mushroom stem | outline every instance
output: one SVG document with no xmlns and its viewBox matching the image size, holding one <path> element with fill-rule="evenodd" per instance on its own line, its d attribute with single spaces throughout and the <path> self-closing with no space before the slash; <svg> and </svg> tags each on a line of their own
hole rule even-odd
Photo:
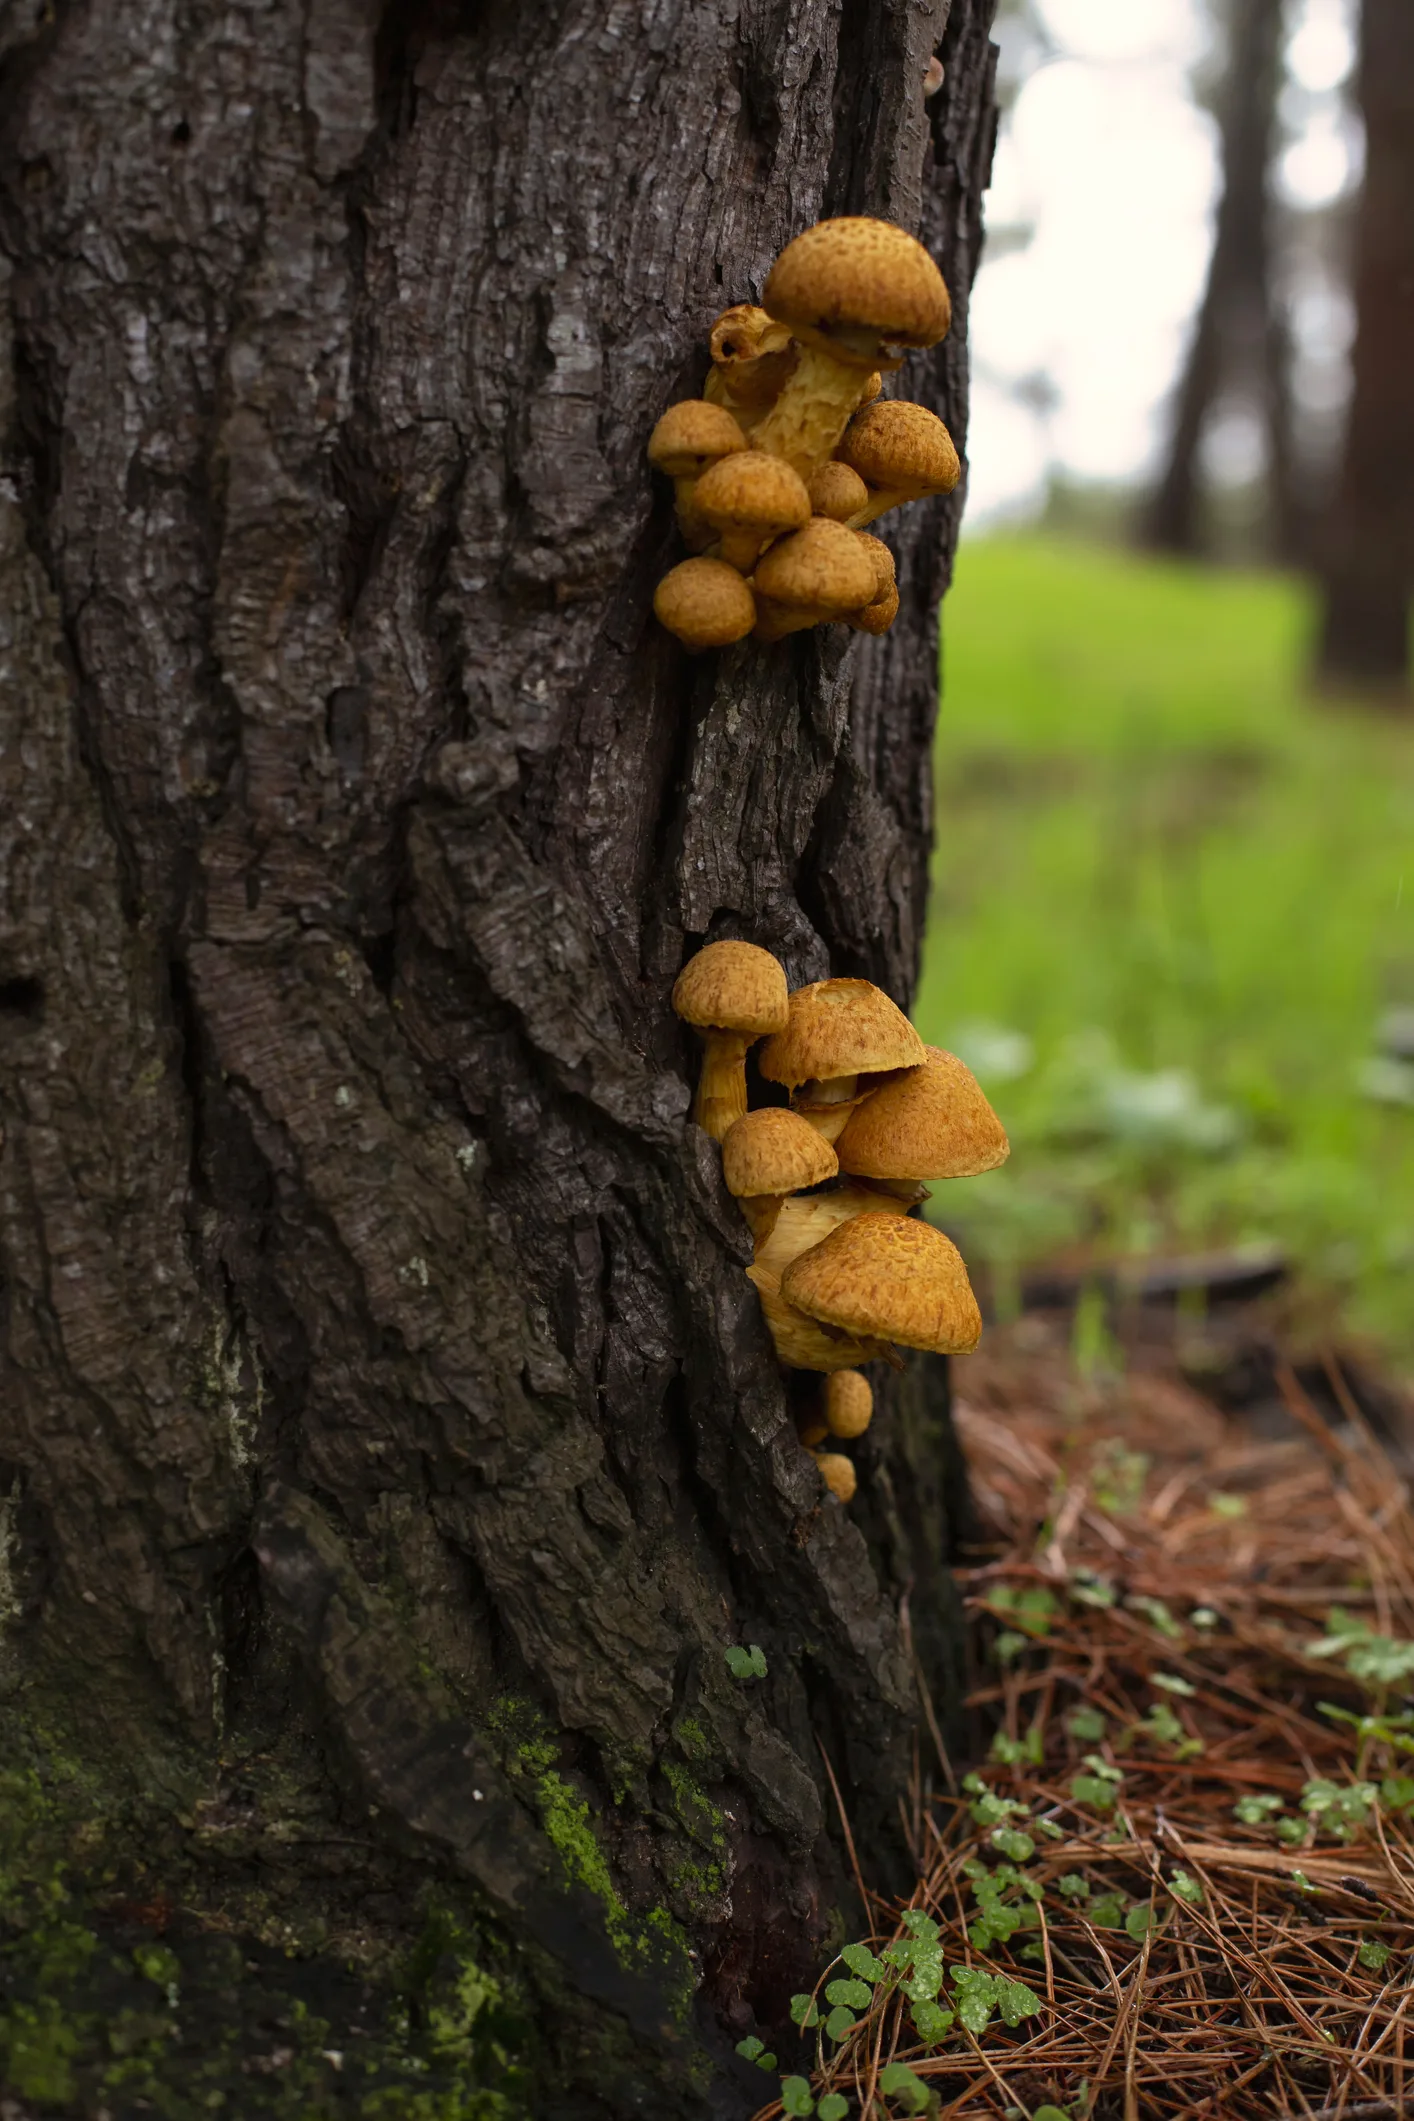
<svg viewBox="0 0 1414 2121">
<path fill-rule="evenodd" d="M 937 488 L 911 489 L 871 489 L 868 502 L 845 519 L 848 528 L 861 529 L 892 508 L 924 497 Z"/>
<path fill-rule="evenodd" d="M 829 1143 L 833 1144 L 843 1132 L 854 1109 L 861 1101 L 856 1074 L 829 1079 L 809 1081 L 799 1086 L 792 1095 L 792 1107 Z"/>
<path fill-rule="evenodd" d="M 752 437 L 754 447 L 783 458 L 806 480 L 832 456 L 875 371 L 880 365 L 872 350 L 857 363 L 841 359 L 814 346 L 802 344 L 796 365 L 765 417 L 755 426 Z"/>
<path fill-rule="evenodd" d="M 753 1037 L 741 1032 L 704 1027 L 701 1034 L 704 1042 L 703 1063 L 692 1110 L 692 1119 L 719 1143 L 731 1125 L 748 1110 L 745 1055 Z"/>
<path fill-rule="evenodd" d="M 779 1277 L 757 1264 L 745 1271 L 757 1290 L 779 1361 L 786 1367 L 829 1373 L 838 1369 L 854 1368 L 869 1360 L 897 1358 L 881 1344 L 859 1340 L 816 1323 L 787 1302 L 781 1295 Z"/>
</svg>

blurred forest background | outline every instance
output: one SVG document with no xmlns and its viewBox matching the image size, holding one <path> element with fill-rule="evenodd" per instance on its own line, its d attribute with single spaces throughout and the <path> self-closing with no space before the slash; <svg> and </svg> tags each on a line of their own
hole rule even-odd
<svg viewBox="0 0 1414 2121">
<path fill-rule="evenodd" d="M 997 1314 L 1067 1294 L 1082 1364 L 1120 1361 L 1112 1328 L 1128 1292 L 1159 1293 L 1199 1345 L 1208 1308 L 1230 1290 L 1270 1286 L 1278 1331 L 1313 1348 L 1336 1338 L 1414 1373 L 1414 712 L 1408 615 L 1414 567 L 1414 5 L 1394 0 L 1004 0 L 998 25 L 1004 116 L 972 320 L 974 388 L 967 529 L 946 614 L 934 910 L 917 1013 L 924 1035 L 969 1059 L 1010 1126 L 1013 1160 L 994 1176 L 937 1189 L 930 1210 L 983 1266 Z"/>
</svg>

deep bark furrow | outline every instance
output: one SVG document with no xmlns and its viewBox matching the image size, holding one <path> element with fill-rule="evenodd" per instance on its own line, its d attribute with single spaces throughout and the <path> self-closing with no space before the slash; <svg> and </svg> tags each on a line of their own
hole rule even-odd
<svg viewBox="0 0 1414 2121">
<path fill-rule="evenodd" d="M 3 1654 L 60 1703 L 81 1671 L 86 1714 L 133 1771 L 223 1802 L 217 1754 L 280 1762 L 255 1797 L 274 1842 L 283 1790 L 317 1814 L 339 1786 L 467 1878 L 552 1958 L 554 1921 L 525 1913 L 556 1869 L 542 1798 L 509 1766 L 522 1707 L 550 1732 L 635 1921 L 656 1907 L 696 1941 L 727 2024 L 769 2023 L 813 1966 L 847 1881 L 818 1747 L 826 1745 L 875 1875 L 902 1875 L 892 1789 L 906 1762 L 919 1661 L 940 1703 L 952 1687 L 944 1379 L 922 1361 L 888 1394 L 857 1514 L 839 1512 L 797 1446 L 714 1147 L 685 1123 L 695 1052 L 666 1004 L 682 955 L 702 938 L 744 934 L 780 952 L 792 980 L 861 971 L 908 1000 L 926 903 L 936 603 L 949 573 L 960 500 L 890 517 L 903 609 L 882 642 L 824 633 L 693 661 L 651 621 L 652 587 L 679 549 L 643 443 L 663 405 L 700 387 L 715 312 L 757 292 L 783 241 L 822 212 L 873 211 L 921 226 L 954 291 L 953 338 L 893 380 L 966 433 L 965 319 L 992 133 L 986 0 L 835 7 L 822 0 L 565 0 L 540 8 L 313 0 L 304 10 L 140 0 L 124 10 L 66 6 L 0 82 L 0 218 L 26 397 L 11 443 L 26 495 L 3 502 L 0 981 L 43 1002 L 0 1019 L 0 1237 L 6 1282 L 0 1453 L 26 1491 L 28 1604 Z M 497 1782 L 496 1857 L 536 1890 L 495 1882 L 470 1790 Z M 685 1884 L 699 1821 L 676 1795 L 688 1766 L 722 1836 Z M 635 2018 L 639 2002 L 588 1981 L 581 1903 L 567 1977 Z M 733 1681 L 724 1646 L 764 1644 L 769 1680 Z M 944 92 L 925 107 L 921 77 L 946 23 Z"/>
</svg>

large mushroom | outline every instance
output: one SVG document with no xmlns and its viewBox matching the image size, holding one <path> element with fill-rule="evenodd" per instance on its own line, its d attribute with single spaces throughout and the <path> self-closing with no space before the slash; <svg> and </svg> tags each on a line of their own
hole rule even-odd
<svg viewBox="0 0 1414 2121">
<path fill-rule="evenodd" d="M 747 439 L 734 417 L 724 407 L 702 400 L 686 400 L 669 407 L 657 422 L 649 441 L 647 453 L 651 465 L 673 480 L 679 523 L 689 543 L 699 549 L 710 541 L 711 530 L 692 503 L 696 484 L 706 471 L 725 457 L 747 450 Z"/>
<path fill-rule="evenodd" d="M 789 1018 L 785 971 L 772 953 L 746 942 L 726 941 L 707 945 L 696 953 L 680 973 L 673 990 L 672 1005 L 678 1016 L 698 1029 L 704 1041 L 703 1063 L 691 1118 L 720 1143 L 730 1126 L 747 1112 L 745 1061 L 746 1049 L 759 1038 L 784 1027 Z"/>
<path fill-rule="evenodd" d="M 902 348 L 932 346 L 948 331 L 951 304 L 941 274 L 923 246 L 895 224 L 865 217 L 848 217 L 820 222 L 794 239 L 779 256 L 763 290 L 763 305 L 771 317 L 789 328 L 802 347 L 796 365 L 753 437 L 756 446 L 783 457 L 806 479 L 833 455 L 846 424 L 862 400 L 873 373 L 898 367 Z"/>
<path fill-rule="evenodd" d="M 810 521 L 810 499 L 802 479 L 780 458 L 755 449 L 720 459 L 696 484 L 692 506 L 717 535 L 716 555 L 744 573 L 751 569 L 766 544 Z"/>
<path fill-rule="evenodd" d="M 728 1190 L 737 1200 L 759 1243 L 770 1234 L 786 1196 L 802 1192 L 836 1176 L 838 1168 L 835 1152 L 805 1120 L 788 1108 L 768 1107 L 746 1113 L 729 1127 L 722 1139 L 723 1173 Z"/>
<path fill-rule="evenodd" d="M 906 401 L 892 400 L 870 405 L 855 416 L 845 431 L 839 450 L 839 461 L 855 471 L 869 488 L 869 500 L 847 519 L 857 530 L 900 503 L 952 491 L 960 476 L 960 461 L 946 425 L 926 408 Z"/>
<path fill-rule="evenodd" d="M 841 1169 L 859 1177 L 908 1189 L 903 1197 L 912 1198 L 913 1181 L 974 1176 L 999 1166 L 1009 1155 L 1009 1142 L 1000 1121 L 969 1068 L 945 1049 L 926 1046 L 924 1063 L 890 1080 L 852 1112 L 835 1144 Z"/>
<path fill-rule="evenodd" d="M 781 1296 L 788 1305 L 820 1324 L 852 1336 L 873 1337 L 935 1352 L 970 1352 L 980 1339 L 981 1319 L 961 1256 L 943 1233 L 910 1217 L 870 1214 L 846 1221 L 821 1243 L 802 1253 L 781 1275 Z"/>
<path fill-rule="evenodd" d="M 654 596 L 654 611 L 661 624 L 692 652 L 733 644 L 753 630 L 758 616 L 752 590 L 737 571 L 720 560 L 696 556 L 673 567 L 660 581 Z"/>
<path fill-rule="evenodd" d="M 759 1057 L 763 1077 L 791 1089 L 793 1106 L 832 1143 L 840 1136 L 859 1095 L 858 1076 L 921 1066 L 927 1058 L 924 1043 L 892 1000 L 872 983 L 856 979 L 834 979 L 810 984 L 791 993 L 786 1028 L 771 1036 Z"/>
<path fill-rule="evenodd" d="M 877 591 L 877 570 L 855 534 L 826 516 L 815 516 L 792 534 L 780 539 L 759 561 L 753 579 L 758 611 L 756 638 L 771 642 L 816 624 L 845 619 L 868 604 Z"/>
</svg>

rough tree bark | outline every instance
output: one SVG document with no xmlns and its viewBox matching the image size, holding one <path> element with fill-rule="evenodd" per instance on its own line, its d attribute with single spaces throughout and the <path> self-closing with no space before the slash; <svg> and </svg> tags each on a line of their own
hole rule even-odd
<svg viewBox="0 0 1414 2121">
<path fill-rule="evenodd" d="M 1414 17 L 1402 0 L 1363 0 L 1358 90 L 1366 137 L 1365 175 L 1356 221 L 1353 286 L 1356 314 L 1352 394 L 1338 488 L 1320 541 L 1323 605 L 1318 654 L 1319 676 L 1328 684 L 1407 698 L 1411 690 L 1410 602 L 1414 581 L 1414 283 Z"/>
<path fill-rule="evenodd" d="M 1302 544 L 1293 460 L 1289 328 L 1274 282 L 1270 181 L 1286 0 L 1233 0 L 1220 114 L 1222 183 L 1207 281 L 1176 392 L 1166 463 L 1145 517 L 1145 539 L 1154 549 L 1197 556 L 1207 543 L 1199 453 L 1205 429 L 1226 386 L 1243 389 L 1256 401 L 1266 444 L 1267 534 L 1272 554 L 1290 558 Z"/>
<path fill-rule="evenodd" d="M 128 1991 L 74 1988 L 77 2032 L 45 2044 L 44 1976 L 9 1933 L 9 2092 L 38 2109 L 125 2112 L 149 2079 L 244 2115 L 308 2062 L 297 2112 L 493 2113 L 521 2106 L 413 2105 L 393 2038 L 423 2041 L 424 2085 L 495 2083 L 538 2114 L 747 2113 L 769 2087 L 730 2048 L 782 2010 L 857 1910 L 825 1756 L 872 1877 L 905 1882 L 899 1810 L 923 1691 L 945 1718 L 959 1646 L 947 1566 L 951 1477 L 943 1366 L 918 1360 L 891 1391 L 847 1515 L 798 1449 L 713 1147 L 685 1123 L 694 1054 L 666 1004 L 678 965 L 701 940 L 741 934 L 779 951 L 793 980 L 863 973 L 908 1000 L 924 916 L 936 602 L 948 579 L 960 497 L 890 517 L 902 611 L 883 641 L 824 632 L 691 661 L 651 621 L 652 586 L 675 552 L 669 493 L 650 484 L 642 449 L 662 406 L 700 386 L 710 318 L 756 290 L 782 242 L 823 213 L 869 210 L 922 230 L 954 292 L 952 337 L 896 379 L 965 434 L 967 301 L 992 138 L 990 0 L 469 0 L 10 1 L 0 11 L 0 161 L 10 462 L 0 496 L 0 1269 L 0 1709 L 12 1859 L 60 1858 L 86 1934 L 127 1951 L 150 2003 L 153 1934 L 227 2046 L 177 2014 L 111 2058 Z M 201 1972 L 214 1934 L 243 1939 L 245 1975 Z M 767 1679 L 733 1680 L 724 1649 L 761 1643 Z M 460 2020 L 427 2002 L 451 1957 Z M 936 48 L 947 79 L 926 106 L 920 84 Z"/>
</svg>

